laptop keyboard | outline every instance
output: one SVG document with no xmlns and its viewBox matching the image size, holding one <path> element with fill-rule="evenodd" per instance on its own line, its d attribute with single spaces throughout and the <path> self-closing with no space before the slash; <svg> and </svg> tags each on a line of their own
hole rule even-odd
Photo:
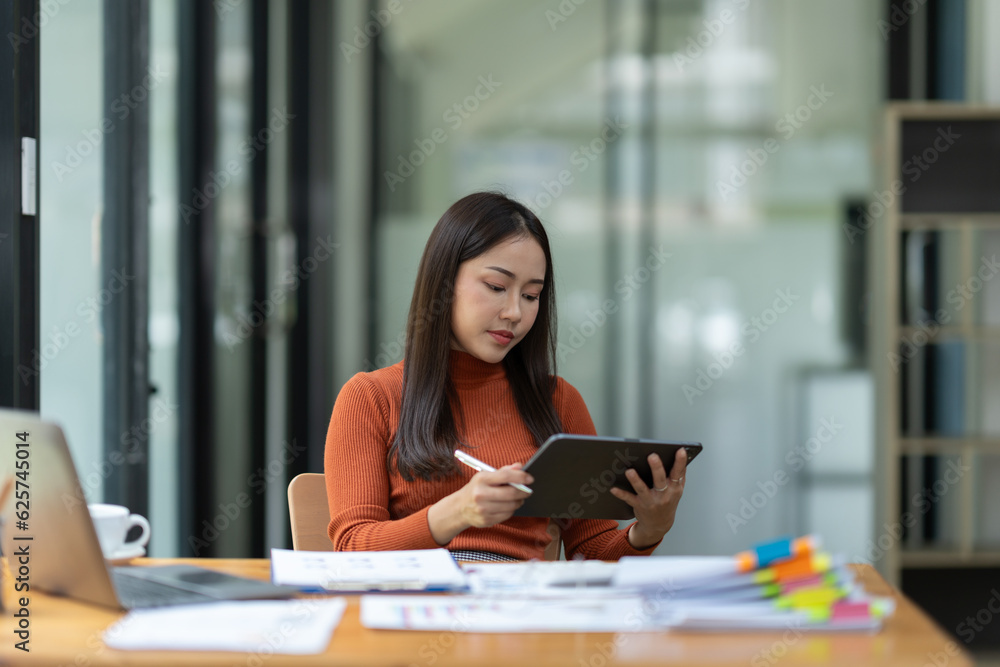
<svg viewBox="0 0 1000 667">
<path fill-rule="evenodd" d="M 197 603 L 216 601 L 213 597 L 177 588 L 154 581 L 131 576 L 120 568 L 112 568 L 111 574 L 118 597 L 123 606 L 129 609 Z"/>
</svg>

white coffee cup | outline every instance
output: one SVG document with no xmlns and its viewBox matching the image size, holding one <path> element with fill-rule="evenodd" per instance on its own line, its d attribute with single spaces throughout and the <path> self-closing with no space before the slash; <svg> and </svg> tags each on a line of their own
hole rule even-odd
<svg viewBox="0 0 1000 667">
<path fill-rule="evenodd" d="M 145 546 L 149 542 L 151 535 L 150 525 L 146 518 L 137 514 L 131 514 L 126 507 L 119 505 L 96 503 L 88 506 L 102 550 L 106 558 L 115 558 L 118 554 L 130 552 Z M 134 526 L 139 526 L 142 532 L 138 539 L 126 543 L 125 539 L 129 531 Z"/>
</svg>

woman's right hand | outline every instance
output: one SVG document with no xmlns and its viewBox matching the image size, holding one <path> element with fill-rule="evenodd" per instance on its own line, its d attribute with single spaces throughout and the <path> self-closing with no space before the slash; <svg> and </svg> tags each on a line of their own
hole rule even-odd
<svg viewBox="0 0 1000 667">
<path fill-rule="evenodd" d="M 431 506 L 428 511 L 428 522 L 433 537 L 438 544 L 445 545 L 461 532 L 470 527 L 488 527 L 502 522 L 511 517 L 529 495 L 509 485 L 515 483 L 530 485 L 534 479 L 521 469 L 520 462 L 503 467 L 494 472 L 478 472 L 462 488 Z"/>
</svg>

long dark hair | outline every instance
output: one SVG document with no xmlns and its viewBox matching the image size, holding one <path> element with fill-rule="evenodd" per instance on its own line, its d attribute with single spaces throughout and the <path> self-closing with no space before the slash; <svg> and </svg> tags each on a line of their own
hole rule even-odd
<svg viewBox="0 0 1000 667">
<path fill-rule="evenodd" d="M 459 441 L 450 402 L 457 397 L 448 371 L 451 337 L 451 315 L 458 265 L 484 253 L 501 242 L 518 238 L 534 238 L 545 252 L 546 270 L 536 319 L 529 332 L 502 360 L 520 416 L 539 446 L 549 436 L 563 429 L 554 405 L 556 337 L 555 286 L 548 238 L 538 218 L 526 207 L 498 192 L 479 192 L 460 199 L 445 212 L 433 230 L 422 255 L 408 317 L 400 423 L 389 452 L 389 466 L 394 464 L 403 478 L 410 482 L 416 477 L 426 480 L 447 476 L 455 470 L 453 453 Z"/>
</svg>

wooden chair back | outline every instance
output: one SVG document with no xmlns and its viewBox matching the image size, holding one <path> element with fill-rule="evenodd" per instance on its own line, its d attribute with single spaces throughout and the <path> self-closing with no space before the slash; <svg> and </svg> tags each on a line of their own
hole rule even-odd
<svg viewBox="0 0 1000 667">
<path fill-rule="evenodd" d="M 301 473 L 291 480 L 287 489 L 293 549 L 312 551 L 333 551 L 333 545 L 328 535 L 330 516 L 324 475 L 320 473 Z"/>
</svg>

